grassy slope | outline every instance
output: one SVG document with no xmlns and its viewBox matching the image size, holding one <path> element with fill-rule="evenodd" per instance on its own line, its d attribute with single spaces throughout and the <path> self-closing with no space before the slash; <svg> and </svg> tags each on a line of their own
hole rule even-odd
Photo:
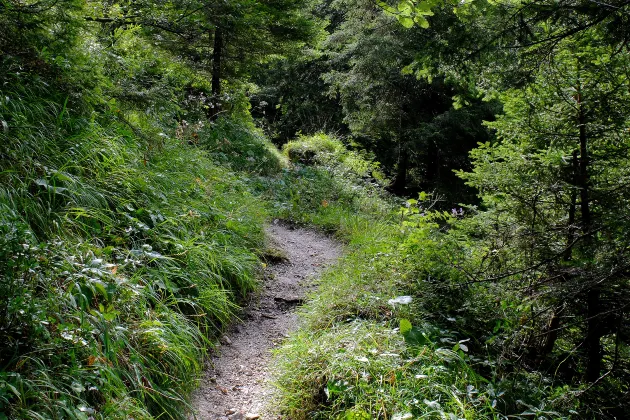
<svg viewBox="0 0 630 420">
<path fill-rule="evenodd" d="M 185 96 L 185 89 L 209 90 L 205 77 L 147 43 L 135 28 L 117 32 L 117 43 L 108 49 L 101 43 L 94 25 L 73 38 L 71 33 L 57 52 L 26 44 L 22 46 L 1 45 L 8 52 L 0 57 L 0 157 L 0 352 L 0 418 L 185 418 L 188 397 L 213 338 L 238 310 L 238 300 L 255 288 L 264 244 L 263 225 L 269 214 L 262 200 L 251 194 L 247 177 L 278 173 L 285 164 L 278 152 L 243 118 L 202 124 L 183 123 L 183 117 L 193 121 L 204 115 L 199 102 Z"/>
<path fill-rule="evenodd" d="M 262 203 L 250 193 L 239 175 L 214 163 L 208 153 L 167 138 L 149 160 L 122 127 L 109 127 L 110 133 L 99 133 L 97 144 L 75 139 L 81 150 L 80 168 L 76 168 L 76 149 L 70 154 L 38 149 L 33 155 L 50 157 L 44 162 L 35 160 L 34 165 L 46 167 L 43 174 L 28 174 L 24 168 L 6 168 L 0 203 L 3 209 L 1 218 L 3 263 L 3 337 L 10 342 L 2 351 L 3 368 L 0 407 L 15 417 L 78 418 L 94 409 L 102 418 L 148 417 L 149 413 L 170 412 L 173 417 L 179 417 L 211 338 L 234 314 L 238 298 L 255 287 L 259 252 L 263 246 L 262 225 L 267 216 Z"/>
</svg>

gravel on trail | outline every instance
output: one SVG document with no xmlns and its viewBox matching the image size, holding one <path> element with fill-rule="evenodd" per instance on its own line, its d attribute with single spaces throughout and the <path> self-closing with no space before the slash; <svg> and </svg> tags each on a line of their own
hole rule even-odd
<svg viewBox="0 0 630 420">
<path fill-rule="evenodd" d="M 265 229 L 273 247 L 286 257 L 280 262 L 271 264 L 265 268 L 264 280 L 260 292 L 252 296 L 240 317 L 242 321 L 233 325 L 221 339 L 221 345 L 210 359 L 200 386 L 193 397 L 194 416 L 190 419 L 210 420 L 281 419 L 268 404 L 272 401 L 273 391 L 270 374 L 271 350 L 279 345 L 297 326 L 298 320 L 294 308 L 302 303 L 306 293 L 313 288 L 312 282 L 326 266 L 337 260 L 341 253 L 341 246 L 332 239 L 318 232 L 308 229 L 296 228 L 288 224 L 276 221 Z"/>
</svg>

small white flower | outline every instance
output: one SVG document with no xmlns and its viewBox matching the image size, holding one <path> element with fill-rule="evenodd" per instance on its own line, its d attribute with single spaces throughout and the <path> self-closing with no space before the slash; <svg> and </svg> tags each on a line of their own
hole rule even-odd
<svg viewBox="0 0 630 420">
<path fill-rule="evenodd" d="M 414 299 L 410 296 L 404 295 L 406 296 L 400 296 L 393 299 L 388 300 L 388 303 L 391 305 L 399 304 L 404 305 L 410 304 L 413 300 Z"/>
</svg>

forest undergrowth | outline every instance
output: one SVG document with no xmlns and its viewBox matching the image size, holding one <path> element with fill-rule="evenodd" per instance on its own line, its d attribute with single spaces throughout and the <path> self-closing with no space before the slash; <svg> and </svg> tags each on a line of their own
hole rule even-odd
<svg viewBox="0 0 630 420">
<path fill-rule="evenodd" d="M 354 154 L 341 151 L 336 140 L 323 136 L 312 136 L 287 143 L 284 151 L 297 165 L 289 184 L 295 187 L 307 180 L 306 194 L 279 189 L 271 203 L 298 202 L 297 209 L 277 208 L 275 214 L 331 231 L 346 243 L 347 251 L 341 261 L 325 273 L 300 313 L 303 324 L 276 353 L 276 385 L 279 391 L 278 404 L 290 419 L 356 419 L 410 419 L 415 418 L 458 419 L 503 418 L 571 418 L 576 413 L 568 388 L 553 388 L 553 381 L 542 374 L 529 374 L 524 371 L 506 371 L 492 342 L 503 342 L 499 329 L 477 335 L 502 315 L 488 311 L 488 307 L 495 307 L 496 298 L 485 291 L 461 288 L 462 273 L 449 263 L 463 251 L 446 234 L 450 227 L 464 219 L 464 209 L 436 210 L 434 197 L 423 193 L 420 200 L 399 201 L 384 193 L 378 180 L 366 178 L 366 173 L 377 170 L 368 159 L 356 166 Z"/>
<path fill-rule="evenodd" d="M 244 298 L 256 290 L 269 253 L 263 225 L 278 218 L 322 230 L 346 244 L 343 260 L 326 271 L 300 311 L 303 322 L 274 355 L 278 409 L 289 419 L 493 419 L 628 418 L 629 351 L 625 311 L 628 293 L 626 253 L 627 117 L 604 110 L 576 114 L 597 136 L 580 151 L 594 150 L 594 161 L 578 156 L 571 92 L 574 74 L 583 95 L 606 99 L 592 103 L 623 104 L 627 85 L 625 56 L 605 45 L 586 51 L 603 59 L 576 63 L 569 44 L 555 66 L 532 76 L 529 87 L 504 93 L 504 113 L 477 130 L 489 139 L 470 154 L 457 148 L 449 165 L 470 158 L 453 177 L 479 193 L 475 204 L 452 204 L 437 193 L 423 192 L 412 199 L 391 196 L 391 168 L 382 168 L 375 155 L 349 139 L 323 133 L 298 135 L 279 151 L 253 122 L 249 99 L 259 91 L 244 75 L 258 64 L 230 62 L 228 76 L 216 78 L 202 55 L 222 49 L 220 23 L 211 22 L 213 46 L 208 50 L 208 33 L 156 32 L 164 22 L 203 18 L 170 6 L 163 12 L 141 2 L 136 6 L 161 18 L 137 23 L 137 16 L 119 5 L 64 0 L 39 9 L 16 2 L 0 2 L 0 262 L 0 419 L 185 419 L 206 357 L 224 328 L 237 317 Z M 253 29 L 229 50 L 229 59 L 253 45 L 275 60 L 278 33 L 298 37 L 295 22 L 287 22 L 292 29 L 258 37 Z M 473 123 L 496 107 L 469 112 L 451 109 L 453 97 L 440 94 L 445 112 L 424 131 L 433 136 L 453 118 Z M 229 9 L 227 30 L 269 24 L 273 9 L 242 14 Z M 356 109 L 354 124 L 371 133 L 370 121 L 389 134 L 391 115 L 380 122 L 364 113 L 377 109 L 367 102 Z M 406 146 L 411 154 L 411 137 L 387 152 L 401 170 Z M 398 20 L 369 4 L 381 30 Z M 343 30 L 371 28 L 360 12 Z M 476 139 L 460 123 L 451 130 L 469 143 Z M 594 174 L 587 182 L 579 177 L 580 163 Z M 532 119 L 532 106 L 554 105 Z M 547 140 L 549 125 L 562 141 Z M 427 84 L 414 79 L 405 92 Z M 436 96 L 446 85 L 430 82 Z M 302 20 L 304 33 L 318 26 Z M 453 194 L 470 197 L 460 184 Z M 549 79 L 567 82 L 549 89 Z M 217 19 L 212 8 L 203 19 Z M 421 167 L 408 170 L 420 178 Z M 362 89 L 375 84 L 358 82 Z"/>
<path fill-rule="evenodd" d="M 244 120 L 233 119 L 191 124 L 203 114 L 202 101 L 183 87 L 210 85 L 198 73 L 151 46 L 132 28 L 116 32 L 116 47 L 107 49 L 97 27 L 82 28 L 81 35 L 69 24 L 20 33 L 6 14 L 2 19 L 8 30 L 2 38 L 0 114 L 0 279 L 0 418 L 76 419 L 103 418 L 186 418 L 188 401 L 214 339 L 238 311 L 238 302 L 257 287 L 264 244 L 263 226 L 269 215 L 263 202 L 252 193 L 245 176 L 275 173 L 285 166 L 278 152 Z M 77 23 L 76 9 L 53 8 L 48 11 L 56 19 Z"/>
</svg>

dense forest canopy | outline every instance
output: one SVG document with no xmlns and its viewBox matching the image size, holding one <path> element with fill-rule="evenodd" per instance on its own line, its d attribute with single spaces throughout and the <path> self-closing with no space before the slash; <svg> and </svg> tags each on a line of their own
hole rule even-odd
<svg viewBox="0 0 630 420">
<path fill-rule="evenodd" d="M 315 225 L 349 242 L 348 263 L 332 270 L 329 277 L 345 286 L 325 288 L 304 311 L 309 320 L 281 353 L 281 408 L 289 418 L 591 418 L 630 418 L 630 1 L 552 0 L 228 0 L 118 1 L 52 0 L 0 0 L 0 342 L 0 418 L 187 418 L 190 398 L 209 348 L 261 276 L 265 256 L 264 223 L 275 217 Z M 370 356 L 358 352 L 378 335 L 381 353 L 401 357 L 358 369 Z"/>
</svg>

